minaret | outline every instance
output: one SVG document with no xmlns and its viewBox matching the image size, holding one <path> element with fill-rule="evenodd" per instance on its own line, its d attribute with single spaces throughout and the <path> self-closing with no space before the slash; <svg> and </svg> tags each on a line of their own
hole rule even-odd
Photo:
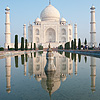
<svg viewBox="0 0 100 100">
<path fill-rule="evenodd" d="M 6 66 L 6 90 L 9 94 L 11 91 L 11 82 L 10 84 L 11 76 L 11 57 L 7 57 L 5 60 Z"/>
<path fill-rule="evenodd" d="M 95 7 L 93 6 L 89 9 L 91 9 L 91 23 L 90 21 L 91 26 L 90 37 L 90 45 L 91 47 L 96 46 L 96 28 L 95 15 Z"/>
<path fill-rule="evenodd" d="M 26 38 L 26 24 L 24 24 L 23 27 L 23 35 L 25 41 Z"/>
<path fill-rule="evenodd" d="M 74 39 L 76 39 L 76 46 L 78 46 L 78 42 L 77 31 L 77 24 L 74 24 Z"/>
<path fill-rule="evenodd" d="M 9 48 L 7 47 L 9 46 L 10 48 L 11 41 L 10 34 L 11 36 L 10 29 L 10 9 L 11 8 L 7 7 L 6 7 L 5 11 L 6 9 L 5 15 L 6 13 L 5 26 L 5 49 Z"/>
<path fill-rule="evenodd" d="M 96 59 L 93 57 L 91 57 L 91 63 L 90 68 L 91 66 L 91 88 L 92 92 L 95 92 L 95 84 L 96 72 Z"/>
</svg>

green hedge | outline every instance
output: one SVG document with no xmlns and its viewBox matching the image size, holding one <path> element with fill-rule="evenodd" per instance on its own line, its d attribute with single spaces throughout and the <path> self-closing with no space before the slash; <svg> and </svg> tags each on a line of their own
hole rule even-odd
<svg viewBox="0 0 100 100">
<path fill-rule="evenodd" d="M 65 49 L 69 50 L 70 48 L 70 42 L 66 42 L 68 43 L 65 43 Z"/>
<path fill-rule="evenodd" d="M 43 50 L 43 46 L 40 45 L 38 48 L 39 50 Z"/>
<path fill-rule="evenodd" d="M 2 47 L 0 47 L 0 51 L 4 51 L 4 48 Z"/>
<path fill-rule="evenodd" d="M 11 51 L 15 50 L 15 48 L 9 48 L 10 52 Z"/>
<path fill-rule="evenodd" d="M 58 49 L 63 49 L 63 46 L 61 44 L 59 47 L 58 45 Z"/>
</svg>

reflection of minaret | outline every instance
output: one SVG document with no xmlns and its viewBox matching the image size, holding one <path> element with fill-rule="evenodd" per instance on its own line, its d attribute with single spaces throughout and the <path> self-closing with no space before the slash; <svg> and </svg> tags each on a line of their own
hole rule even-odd
<svg viewBox="0 0 100 100">
<path fill-rule="evenodd" d="M 92 92 L 95 92 L 95 84 L 96 72 L 96 59 L 93 57 L 91 57 L 91 63 L 90 68 L 91 66 L 91 88 Z"/>
<path fill-rule="evenodd" d="M 11 76 L 11 57 L 8 57 L 4 60 L 6 60 L 6 88 L 7 88 L 6 90 L 9 94 L 11 91 L 11 86 L 10 82 Z"/>
<path fill-rule="evenodd" d="M 29 76 L 33 75 L 33 58 L 29 57 L 28 66 L 28 72 Z"/>
<path fill-rule="evenodd" d="M 77 71 L 78 65 L 78 54 L 76 54 L 76 58 L 75 67 L 75 75 L 77 75 Z"/>
</svg>

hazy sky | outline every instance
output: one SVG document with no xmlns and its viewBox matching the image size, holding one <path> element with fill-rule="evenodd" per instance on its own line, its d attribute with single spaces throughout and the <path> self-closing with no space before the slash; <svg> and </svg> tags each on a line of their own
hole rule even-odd
<svg viewBox="0 0 100 100">
<path fill-rule="evenodd" d="M 28 24 L 30 20 L 30 23 L 34 22 L 37 17 L 40 17 L 40 14 L 43 9 L 49 4 L 49 0 L 0 0 L 0 46 L 4 46 L 5 38 L 5 9 L 7 5 L 9 6 L 11 10 L 10 9 L 11 31 L 11 41 L 14 42 L 15 33 L 19 35 L 19 40 L 23 35 L 23 24 L 26 24 L 27 26 L 27 37 L 28 35 Z M 77 23 L 78 27 L 78 38 L 79 36 L 82 40 L 82 43 L 86 37 L 90 42 L 90 8 L 93 4 L 96 8 L 96 39 L 99 44 L 100 40 L 100 7 L 100 0 L 51 0 L 51 4 L 56 7 L 59 11 L 61 15 L 61 18 L 63 15 L 69 24 L 71 22 L 72 24 Z"/>
</svg>

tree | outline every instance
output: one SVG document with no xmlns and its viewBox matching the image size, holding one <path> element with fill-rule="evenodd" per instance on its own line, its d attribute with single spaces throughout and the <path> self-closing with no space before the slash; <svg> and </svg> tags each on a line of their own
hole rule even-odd
<svg viewBox="0 0 100 100">
<path fill-rule="evenodd" d="M 81 41 L 79 37 L 78 44 L 78 49 L 81 50 Z"/>
<path fill-rule="evenodd" d="M 85 37 L 85 42 L 84 43 L 86 47 L 87 44 L 87 39 Z"/>
<path fill-rule="evenodd" d="M 65 43 L 65 49 L 68 49 L 66 50 L 70 49 L 70 42 L 66 42 L 68 43 Z"/>
<path fill-rule="evenodd" d="M 34 50 L 36 50 L 36 43 L 34 43 Z"/>
<path fill-rule="evenodd" d="M 76 39 L 74 39 L 74 48 L 76 51 Z"/>
<path fill-rule="evenodd" d="M 22 37 L 21 40 L 21 51 L 25 50 L 24 49 L 24 37 Z"/>
<path fill-rule="evenodd" d="M 25 50 L 27 50 L 27 39 L 25 39 Z"/>
<path fill-rule="evenodd" d="M 18 51 L 18 35 L 15 35 L 15 51 Z"/>
<path fill-rule="evenodd" d="M 58 49 L 63 49 L 63 46 L 61 44 L 59 47 L 58 45 Z"/>
<path fill-rule="evenodd" d="M 31 51 L 32 49 L 32 41 L 31 43 Z"/>
<path fill-rule="evenodd" d="M 74 47 L 74 41 L 72 39 L 71 44 L 71 48 L 73 51 Z"/>
<path fill-rule="evenodd" d="M 39 45 L 38 48 L 39 50 L 43 50 L 43 46 L 41 45 Z"/>
</svg>

